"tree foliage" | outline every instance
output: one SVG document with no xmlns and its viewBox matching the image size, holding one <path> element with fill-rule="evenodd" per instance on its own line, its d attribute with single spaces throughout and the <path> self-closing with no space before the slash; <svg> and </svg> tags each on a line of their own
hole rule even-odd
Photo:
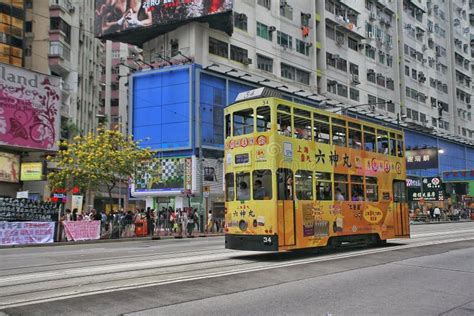
<svg viewBox="0 0 474 316">
<path fill-rule="evenodd" d="M 90 133 L 84 136 L 76 136 L 70 141 L 62 141 L 60 144 L 60 151 L 53 156 L 49 156 L 48 159 L 57 164 L 57 170 L 47 175 L 51 188 L 65 188 L 70 191 L 75 185 L 84 190 L 93 190 L 98 188 L 103 185 L 107 187 L 110 199 L 112 191 L 121 179 L 127 181 L 129 177 L 133 177 L 136 167 L 144 161 L 149 161 L 153 159 L 154 153 L 149 149 L 144 149 L 139 147 L 139 143 L 133 140 L 132 136 L 126 137 L 117 130 L 106 130 L 99 128 L 96 133 Z"/>
</svg>

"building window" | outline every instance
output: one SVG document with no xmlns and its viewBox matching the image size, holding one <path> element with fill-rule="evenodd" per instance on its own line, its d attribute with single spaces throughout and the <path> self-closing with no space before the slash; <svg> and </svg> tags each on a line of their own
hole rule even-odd
<svg viewBox="0 0 474 316">
<path fill-rule="evenodd" d="M 348 96 L 348 91 L 347 86 L 346 86 L 342 84 L 338 84 L 337 87 L 337 94 L 340 96 L 347 98 Z"/>
<path fill-rule="evenodd" d="M 271 32 L 269 27 L 266 25 L 259 22 L 257 22 L 257 36 L 258 36 L 267 40 L 272 41 L 272 32 Z"/>
<path fill-rule="evenodd" d="M 376 83 L 376 77 L 375 72 L 371 69 L 369 69 L 367 73 L 367 79 L 369 82 Z"/>
<path fill-rule="evenodd" d="M 271 0 L 258 0 L 257 3 L 257 4 L 262 6 L 268 9 L 272 8 L 271 7 Z"/>
<path fill-rule="evenodd" d="M 360 95 L 359 90 L 352 88 L 350 88 L 350 99 L 356 101 L 360 101 Z"/>
<path fill-rule="evenodd" d="M 358 42 L 350 37 L 348 37 L 348 47 L 353 50 L 358 51 Z"/>
<path fill-rule="evenodd" d="M 257 65 L 258 69 L 272 73 L 273 73 L 273 59 L 257 54 Z"/>
<path fill-rule="evenodd" d="M 32 21 L 26 21 L 25 24 L 25 32 L 27 33 L 32 32 Z"/>
<path fill-rule="evenodd" d="M 342 71 L 347 72 L 347 62 L 346 60 L 342 58 L 338 58 L 336 61 L 336 68 Z"/>
<path fill-rule="evenodd" d="M 71 30 L 71 26 L 62 19 L 63 18 L 57 17 L 51 17 L 50 22 L 50 30 L 58 30 L 62 32 L 63 32 L 66 43 L 70 44 Z"/>
<path fill-rule="evenodd" d="M 337 67 L 336 66 L 336 60 L 331 53 L 326 53 L 326 60 L 327 66 Z"/>
<path fill-rule="evenodd" d="M 248 57 L 248 50 L 232 45 L 230 47 L 230 59 L 235 61 L 243 63 L 247 63 Z"/>
<path fill-rule="evenodd" d="M 334 40 L 335 40 L 335 29 L 332 27 L 328 25 L 326 25 L 326 37 L 331 39 Z"/>
<path fill-rule="evenodd" d="M 309 56 L 309 49 L 310 47 L 307 42 L 296 39 L 296 51 L 306 56 Z"/>
<path fill-rule="evenodd" d="M 245 14 L 241 13 L 234 12 L 234 16 L 233 14 L 234 20 L 234 25 L 235 27 L 245 31 L 247 31 L 247 17 Z"/>
<path fill-rule="evenodd" d="M 293 18 L 293 8 L 284 1 L 280 5 L 280 15 L 288 19 L 292 20 Z"/>
<path fill-rule="evenodd" d="M 281 64 L 281 76 L 284 78 L 288 79 L 308 85 L 309 85 L 310 81 L 310 73 L 286 64 L 282 63 Z"/>
<path fill-rule="evenodd" d="M 228 43 L 216 39 L 211 37 L 209 37 L 209 53 L 217 55 L 223 57 L 228 58 Z"/>
<path fill-rule="evenodd" d="M 285 48 L 292 48 L 292 36 L 289 35 L 285 33 L 278 31 L 277 34 L 277 43 Z"/>
</svg>

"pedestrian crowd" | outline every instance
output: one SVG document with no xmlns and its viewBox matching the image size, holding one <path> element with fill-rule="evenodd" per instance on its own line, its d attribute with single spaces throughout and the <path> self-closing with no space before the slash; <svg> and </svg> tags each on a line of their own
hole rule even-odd
<svg viewBox="0 0 474 316">
<path fill-rule="evenodd" d="M 434 206 L 425 206 L 421 209 L 419 208 L 410 210 L 410 216 L 413 221 L 420 222 L 427 222 L 434 221 L 438 222 L 443 221 L 458 221 L 462 219 L 467 219 L 471 218 L 472 210 L 458 206 L 450 206 L 447 208 L 443 208 L 436 205 Z"/>
<path fill-rule="evenodd" d="M 159 211 L 149 207 L 146 209 L 140 209 L 125 211 L 123 209 L 107 212 L 94 209 L 83 214 L 80 214 L 77 209 L 67 209 L 61 219 L 61 221 L 88 221 L 95 220 L 101 222 L 101 238 L 116 238 L 142 236 L 150 236 L 164 234 L 187 236 L 191 236 L 195 232 L 200 230 L 200 223 L 204 220 L 198 214 L 198 210 L 194 208 L 177 209 L 163 207 Z M 222 220 L 212 216 L 212 211 L 209 211 L 208 225 L 207 228 L 209 232 L 222 232 Z M 60 233 L 64 236 L 64 231 Z"/>
</svg>

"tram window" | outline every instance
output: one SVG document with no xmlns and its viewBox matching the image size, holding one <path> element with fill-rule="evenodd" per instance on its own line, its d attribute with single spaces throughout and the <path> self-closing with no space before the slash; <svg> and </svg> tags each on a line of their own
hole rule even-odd
<svg viewBox="0 0 474 316">
<path fill-rule="evenodd" d="M 348 200 L 348 182 L 347 175 L 343 174 L 334 174 L 334 185 L 335 197 L 334 195 L 335 200 L 340 201 Z"/>
<path fill-rule="evenodd" d="M 396 156 L 397 155 L 396 152 L 396 140 L 395 135 L 394 133 L 390 133 L 390 153 L 392 156 Z"/>
<path fill-rule="evenodd" d="M 401 135 L 398 135 L 397 146 L 397 153 L 398 157 L 403 157 L 404 153 L 403 152 L 403 140 L 401 139 Z"/>
<path fill-rule="evenodd" d="M 278 200 L 293 200 L 294 185 L 293 184 L 293 172 L 289 169 L 278 169 L 277 174 L 278 196 Z"/>
<path fill-rule="evenodd" d="M 370 133 L 364 132 L 364 140 L 365 150 L 368 151 L 375 152 L 376 146 L 376 140 L 375 135 Z"/>
<path fill-rule="evenodd" d="M 319 121 L 314 121 L 314 140 L 317 142 L 322 143 L 329 144 L 330 140 L 330 127 L 328 123 L 324 123 Z"/>
<path fill-rule="evenodd" d="M 378 189 L 377 178 L 373 177 L 367 177 L 365 178 L 366 182 L 366 200 L 371 201 L 378 201 Z"/>
<path fill-rule="evenodd" d="M 332 189 L 331 174 L 329 173 L 321 173 L 317 172 L 315 173 L 316 181 L 316 194 L 317 200 L 332 200 Z"/>
<path fill-rule="evenodd" d="M 234 181 L 234 174 L 232 173 L 228 173 L 225 175 L 226 201 L 233 201 L 234 199 L 235 186 Z"/>
<path fill-rule="evenodd" d="M 299 170 L 298 170 L 295 175 L 295 184 L 296 196 L 298 200 L 312 200 L 313 198 L 313 194 L 312 190 L 313 186 L 312 179 L 313 181 L 313 176 L 311 171 Z"/>
<path fill-rule="evenodd" d="M 272 200 L 272 175 L 271 170 L 254 170 L 253 173 L 253 200 Z"/>
<path fill-rule="evenodd" d="M 253 109 L 245 109 L 247 110 L 243 110 L 236 112 L 233 113 L 233 132 L 234 136 L 244 135 L 247 134 L 253 133 L 253 124 L 254 126 L 253 117 Z"/>
<path fill-rule="evenodd" d="M 359 150 L 362 148 L 362 132 L 359 130 L 349 129 L 349 147 Z"/>
<path fill-rule="evenodd" d="M 278 111 L 287 112 L 287 113 L 291 113 L 291 108 L 289 106 L 285 105 L 279 104 L 277 108 Z"/>
<path fill-rule="evenodd" d="M 294 126 L 295 130 L 294 137 L 299 138 L 297 139 L 311 140 L 311 123 L 310 119 L 294 116 Z"/>
<path fill-rule="evenodd" d="M 377 137 L 378 153 L 384 154 L 387 155 L 389 154 L 389 146 L 388 133 L 385 131 L 381 130 L 377 130 Z"/>
<path fill-rule="evenodd" d="M 296 108 L 294 108 L 294 114 L 296 115 L 310 119 L 311 117 L 311 113 L 308 111 Z"/>
<path fill-rule="evenodd" d="M 334 125 L 332 127 L 332 143 L 333 145 L 342 146 L 346 146 L 346 129 L 347 128 Z"/>
<path fill-rule="evenodd" d="M 327 116 L 315 113 L 314 114 L 314 119 L 322 122 L 326 122 L 329 123 L 329 117 Z"/>
<path fill-rule="evenodd" d="M 277 114 L 278 130 L 279 134 L 284 136 L 291 137 L 292 135 L 291 119 L 291 115 L 283 113 L 278 112 Z"/>
<path fill-rule="evenodd" d="M 270 107 L 268 106 L 260 106 L 262 107 L 258 107 L 256 111 L 257 115 L 257 132 L 265 132 L 270 130 L 271 128 L 271 114 Z"/>
<path fill-rule="evenodd" d="M 225 136 L 226 138 L 231 136 L 231 118 L 230 114 L 227 114 L 225 117 L 225 126 L 226 134 Z"/>
<path fill-rule="evenodd" d="M 407 202 L 406 189 L 406 182 L 404 181 L 394 180 L 393 184 L 393 188 L 394 194 L 393 193 L 395 203 L 405 203 Z"/>
<path fill-rule="evenodd" d="M 351 178 L 351 200 L 354 201 L 363 201 L 364 199 L 364 195 L 363 178 L 362 176 L 358 176 L 352 175 Z"/>
<path fill-rule="evenodd" d="M 236 177 L 237 189 L 237 200 L 242 201 L 250 200 L 250 173 L 246 172 L 241 172 L 243 173 L 237 173 Z"/>
</svg>

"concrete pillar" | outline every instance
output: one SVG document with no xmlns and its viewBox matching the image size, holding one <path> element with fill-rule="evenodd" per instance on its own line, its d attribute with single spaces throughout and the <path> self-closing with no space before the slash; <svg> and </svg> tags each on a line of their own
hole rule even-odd
<svg viewBox="0 0 474 316">
<path fill-rule="evenodd" d="M 145 200 L 146 208 L 151 207 L 149 208 L 154 208 L 154 198 L 152 197 L 147 197 Z"/>
<path fill-rule="evenodd" d="M 180 196 L 176 196 L 175 199 L 175 209 L 179 209 L 179 208 L 183 210 L 187 205 L 185 199 L 185 197 Z"/>
</svg>

